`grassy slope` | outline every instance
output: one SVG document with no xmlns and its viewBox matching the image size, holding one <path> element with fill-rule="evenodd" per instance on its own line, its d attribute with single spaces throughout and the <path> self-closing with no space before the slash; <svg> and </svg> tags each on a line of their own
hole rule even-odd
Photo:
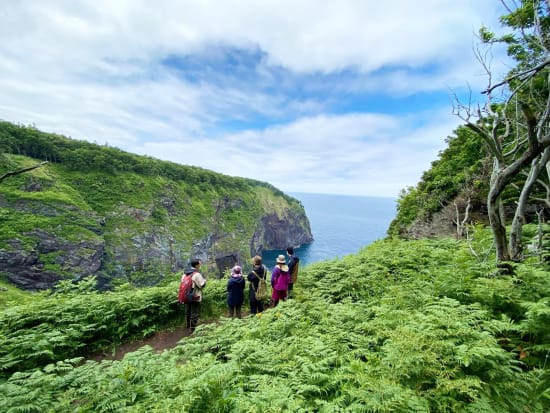
<svg viewBox="0 0 550 413">
<path fill-rule="evenodd" d="M 13 284 L 0 280 L 0 311 L 9 307 L 12 306 L 23 304 L 32 300 L 33 294 L 29 292 L 24 291 L 14 286 Z"/>
<path fill-rule="evenodd" d="M 298 411 L 455 412 L 544 412 L 549 408 L 549 375 L 543 359 L 550 349 L 550 283 L 545 270 L 532 263 L 517 265 L 517 277 L 496 277 L 493 263 L 476 261 L 467 244 L 451 240 L 434 241 L 380 241 L 351 256 L 302 268 L 296 290 L 297 298 L 259 316 L 238 320 L 223 319 L 219 324 L 200 327 L 196 335 L 176 348 L 159 355 L 146 348 L 128 355 L 121 362 L 88 363 L 78 368 L 65 361 L 46 368 L 40 373 L 15 375 L 0 387 L 0 406 L 4 412 L 14 407 L 51 411 L 175 411 L 260 412 Z M 205 304 L 207 312 L 224 307 L 224 280 L 208 284 Z M 473 248 L 480 252 L 490 245 L 490 237 L 477 233 Z"/>
<path fill-rule="evenodd" d="M 80 172 L 66 169 L 62 164 L 51 164 L 8 179 L 0 185 L 0 197 L 5 197 L 7 205 L 0 207 L 0 247 L 10 248 L 6 241 L 18 239 L 29 252 L 37 241 L 32 232 L 36 229 L 42 229 L 68 241 L 87 241 L 93 244 L 105 241 L 110 264 L 104 269 L 110 273 L 116 272 L 116 264 L 122 264 L 128 273 L 137 271 L 132 260 L 142 262 L 141 273 L 154 273 L 157 278 L 170 271 L 174 264 L 166 259 L 149 263 L 141 257 L 142 247 L 135 239 L 150 237 L 166 244 L 170 239 L 177 259 L 193 254 L 193 244 L 215 233 L 212 255 L 237 252 L 245 257 L 249 257 L 249 241 L 261 217 L 268 211 L 282 216 L 285 210 L 297 210 L 301 208 L 297 201 L 277 194 L 269 188 L 246 181 L 240 189 L 228 188 L 224 185 L 196 184 L 168 179 L 161 176 L 147 176 L 132 172 L 108 173 L 96 171 Z M 42 255 L 46 268 L 72 278 L 71 269 L 58 266 L 56 253 Z M 37 160 L 17 155 L 4 155 L 9 161 L 11 171 L 35 164 Z M 23 190 L 34 185 L 40 185 L 40 191 Z"/>
</svg>

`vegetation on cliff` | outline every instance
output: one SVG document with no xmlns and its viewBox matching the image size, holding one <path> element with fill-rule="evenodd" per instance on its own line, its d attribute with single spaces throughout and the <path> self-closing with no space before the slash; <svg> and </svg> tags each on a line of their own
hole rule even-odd
<svg viewBox="0 0 550 413">
<path fill-rule="evenodd" d="M 390 236 L 412 237 L 419 226 L 434 219 L 434 215 L 455 202 L 459 203 L 460 212 L 464 211 L 467 199 L 480 210 L 486 199 L 488 188 L 488 179 L 486 153 L 483 149 L 480 136 L 462 125 L 452 135 L 447 137 L 447 148 L 440 152 L 438 159 L 432 162 L 430 169 L 423 174 L 420 181 L 416 186 L 403 189 L 398 200 L 397 213 L 388 230 Z M 442 232 L 454 232 L 453 223 L 450 216 L 448 225 Z"/>
<path fill-rule="evenodd" d="M 33 128 L 0 122 L 1 148 L 4 152 L 0 174 L 33 166 L 40 160 L 48 161 L 47 165 L 5 179 L 0 186 L 0 252 L 5 259 L 0 271 L 16 284 L 29 289 L 39 289 L 50 286 L 60 279 L 97 275 L 105 282 L 117 278 L 139 284 L 152 284 L 184 265 L 189 258 L 196 255 L 204 258 L 207 273 L 218 274 L 236 262 L 247 263 L 250 256 L 263 248 L 274 249 L 310 242 L 313 237 L 302 204 L 266 183 L 242 178 L 226 176 L 196 167 L 186 166 L 131 154 L 113 148 L 73 140 L 60 136 L 41 132 Z"/>
<path fill-rule="evenodd" d="M 449 147 L 424 175 L 417 188 L 410 188 L 403 193 L 398 203 L 398 215 L 391 228 L 391 234 L 411 234 L 411 224 L 433 218 L 434 212 L 442 210 L 449 204 L 454 204 L 456 212 L 452 220 L 458 235 L 462 235 L 462 223 L 468 221 L 468 213 L 474 202 L 484 214 L 493 233 L 497 260 L 502 263 L 522 260 L 525 253 L 522 234 L 525 222 L 544 221 L 548 215 L 546 211 L 550 205 L 550 178 L 548 166 L 550 157 L 550 42 L 550 5 L 548 1 L 526 0 L 511 2 L 502 0 L 506 13 L 500 20 L 509 32 L 499 36 L 482 27 L 480 31 L 480 44 L 476 51 L 482 68 L 487 74 L 486 102 L 480 107 L 456 100 L 454 111 L 466 123 L 449 142 Z M 508 55 L 516 64 L 503 79 L 498 79 L 490 65 L 490 47 L 496 44 L 506 45 Z M 476 141 L 483 152 L 470 151 Z"/>
</svg>

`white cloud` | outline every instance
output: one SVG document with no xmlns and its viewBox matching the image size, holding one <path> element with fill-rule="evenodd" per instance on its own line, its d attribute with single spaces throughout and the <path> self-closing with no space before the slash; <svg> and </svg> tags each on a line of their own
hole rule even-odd
<svg viewBox="0 0 550 413">
<path fill-rule="evenodd" d="M 430 165 L 444 145 L 444 138 L 456 128 L 458 121 L 448 112 L 442 112 L 418 114 L 425 121 L 429 119 L 434 122 L 417 127 L 418 118 L 382 115 L 364 114 L 354 114 L 339 116 L 324 116 L 300 119 L 293 123 L 262 130 L 218 137 L 216 140 L 188 138 L 185 143 L 174 141 L 148 143 L 141 147 L 131 148 L 134 152 L 182 163 L 200 166 L 230 175 L 246 177 L 270 182 L 287 192 L 306 192 L 356 194 L 366 194 L 395 197 L 404 186 L 415 185 L 422 172 L 428 169 Z"/>
<path fill-rule="evenodd" d="M 459 121 L 450 115 L 449 89 L 462 94 L 469 83 L 474 93 L 485 86 L 472 51 L 473 34 L 482 24 L 495 25 L 499 2 L 483 0 L 388 0 L 297 1 L 283 0 L 198 1 L 79 0 L 20 1 L 0 4 L 0 119 L 33 124 L 42 129 L 178 162 L 197 165 L 231 175 L 246 176 L 267 181 L 286 191 L 395 196 L 402 187 L 415 184 Z M 255 67 L 243 67 L 244 74 L 223 66 L 223 51 L 240 50 L 251 54 Z M 198 56 L 193 80 L 183 68 L 164 64 L 166 58 Z M 401 105 L 401 100 L 417 96 L 435 98 L 418 107 Z M 221 58 L 201 67 L 201 60 L 221 51 Z"/>
</svg>

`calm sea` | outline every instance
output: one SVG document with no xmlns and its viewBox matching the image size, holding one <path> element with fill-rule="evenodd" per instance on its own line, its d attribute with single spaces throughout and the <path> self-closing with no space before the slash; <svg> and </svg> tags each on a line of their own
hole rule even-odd
<svg viewBox="0 0 550 413">
<path fill-rule="evenodd" d="M 388 228 L 396 213 L 396 199 L 390 198 L 351 196 L 298 193 L 289 193 L 295 198 L 301 201 L 309 219 L 314 239 L 312 243 L 300 246 L 295 252 L 303 265 L 345 256 L 356 252 L 374 241 L 385 237 Z M 276 255 L 287 252 L 283 251 L 264 251 L 262 255 L 264 263 L 269 267 L 274 264 Z"/>
</svg>

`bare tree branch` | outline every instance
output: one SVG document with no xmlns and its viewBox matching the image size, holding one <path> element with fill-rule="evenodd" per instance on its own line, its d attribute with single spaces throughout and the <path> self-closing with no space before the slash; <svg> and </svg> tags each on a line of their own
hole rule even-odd
<svg viewBox="0 0 550 413">
<path fill-rule="evenodd" d="M 456 219 L 452 220 L 456 227 L 457 235 L 457 239 L 461 239 L 464 235 L 465 228 L 467 223 L 469 219 L 469 212 L 471 208 L 471 199 L 472 198 L 468 197 L 465 208 L 464 215 L 462 220 L 460 220 L 460 215 L 459 206 L 456 200 L 453 202 L 455 209 L 455 213 Z"/>
<path fill-rule="evenodd" d="M 0 177 L 0 183 L 5 179 L 10 176 L 12 176 L 33 170 L 42 166 L 48 163 L 48 161 L 44 161 L 40 163 L 32 166 L 23 168 L 13 171 L 8 172 L 1 176 Z"/>
<path fill-rule="evenodd" d="M 487 89 L 481 92 L 484 94 L 489 94 L 496 89 L 506 84 L 509 84 L 513 79 L 519 78 L 523 81 L 530 78 L 535 75 L 539 72 L 543 70 L 545 67 L 550 65 L 550 57 L 547 57 L 545 61 L 542 62 L 538 65 L 534 67 L 521 72 L 515 74 L 506 78 L 502 81 L 487 88 Z"/>
</svg>

